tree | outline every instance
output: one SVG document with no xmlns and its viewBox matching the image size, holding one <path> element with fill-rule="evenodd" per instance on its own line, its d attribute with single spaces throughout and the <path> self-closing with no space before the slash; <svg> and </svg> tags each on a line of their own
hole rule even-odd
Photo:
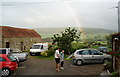
<svg viewBox="0 0 120 77">
<path fill-rule="evenodd" d="M 53 35 L 52 39 L 53 41 L 53 43 L 57 43 L 57 44 L 60 48 L 65 50 L 67 54 L 71 55 L 70 54 L 72 46 L 71 43 L 74 41 L 78 41 L 80 37 L 81 33 L 82 32 L 80 32 L 74 28 L 70 28 L 70 27 L 66 29 L 64 29 L 66 30 L 60 33 L 62 34 L 57 34 Z"/>
<path fill-rule="evenodd" d="M 106 37 L 107 43 L 109 48 L 112 48 L 112 37 L 113 36 L 109 35 L 107 36 Z"/>
<path fill-rule="evenodd" d="M 92 38 L 88 38 L 84 39 L 84 43 L 85 43 L 89 46 L 87 47 L 91 47 L 91 45 L 96 41 Z"/>
</svg>

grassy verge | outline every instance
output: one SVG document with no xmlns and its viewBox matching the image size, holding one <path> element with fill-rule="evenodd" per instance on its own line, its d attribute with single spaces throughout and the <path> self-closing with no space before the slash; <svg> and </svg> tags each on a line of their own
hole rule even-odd
<svg viewBox="0 0 120 77">
<path fill-rule="evenodd" d="M 27 50 L 29 51 L 21 51 L 24 53 L 25 52 L 29 53 L 31 51 Z"/>
<path fill-rule="evenodd" d="M 49 57 L 37 56 L 32 56 L 32 57 L 40 59 L 49 60 L 54 60 L 54 58 L 55 60 L 54 55 L 53 55 Z M 66 54 L 64 59 L 67 60 L 73 60 L 71 59 L 66 59 L 68 58 L 68 54 L 67 56 Z"/>
</svg>

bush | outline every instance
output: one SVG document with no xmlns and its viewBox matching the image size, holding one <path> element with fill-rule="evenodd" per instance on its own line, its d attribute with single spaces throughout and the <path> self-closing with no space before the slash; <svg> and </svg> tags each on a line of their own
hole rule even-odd
<svg viewBox="0 0 120 77">
<path fill-rule="evenodd" d="M 117 72 L 112 72 L 112 76 L 110 77 L 119 77 L 119 73 Z"/>
<path fill-rule="evenodd" d="M 46 52 L 48 55 L 48 57 L 54 55 L 55 51 L 54 49 L 50 49 L 52 50 L 47 50 Z"/>
<path fill-rule="evenodd" d="M 41 52 L 41 56 L 46 57 L 48 56 L 47 52 Z"/>
<path fill-rule="evenodd" d="M 41 52 L 41 56 L 45 57 L 49 57 L 53 55 L 54 55 L 55 51 L 55 49 L 51 49 L 44 52 Z"/>
</svg>

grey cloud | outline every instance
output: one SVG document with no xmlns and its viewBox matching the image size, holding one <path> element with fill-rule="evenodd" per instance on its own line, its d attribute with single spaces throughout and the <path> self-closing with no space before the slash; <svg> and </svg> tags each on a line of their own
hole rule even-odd
<svg viewBox="0 0 120 77">
<path fill-rule="evenodd" d="M 23 5 L 27 5 L 38 4 L 49 3 L 54 2 L 56 1 L 51 1 L 49 2 L 2 2 L 0 5 L 1 6 L 12 6 Z"/>
<path fill-rule="evenodd" d="M 72 26 L 76 27 L 76 24 L 74 19 L 70 12 L 66 6 L 62 1 L 58 1 L 56 2 L 41 2 L 35 2 L 23 3 L 9 2 L 11 3 L 6 2 L 4 6 L 2 6 L 3 10 L 3 24 L 6 25 L 12 25 L 20 27 L 26 27 L 30 28 L 37 27 L 63 27 Z M 115 9 L 108 9 L 117 5 L 117 2 L 96 2 L 92 3 L 80 2 L 72 2 L 72 1 L 68 3 L 72 8 L 72 9 L 76 15 L 79 22 L 82 27 L 93 27 L 98 28 L 113 29 L 117 30 L 117 10 Z M 28 23 L 31 22 L 33 23 Z"/>
</svg>

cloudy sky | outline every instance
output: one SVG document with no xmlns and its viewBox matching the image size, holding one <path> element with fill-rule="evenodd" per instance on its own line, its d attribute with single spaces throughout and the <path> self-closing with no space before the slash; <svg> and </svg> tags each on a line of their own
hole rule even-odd
<svg viewBox="0 0 120 77">
<path fill-rule="evenodd" d="M 98 28 L 102 28 L 114 30 L 117 30 L 117 9 L 115 8 L 118 3 L 119 0 L 24 0 L 2 0 L 2 2 L 0 5 L 0 9 L 2 9 L 0 12 L 0 16 L 2 17 L 0 20 L 0 25 L 3 26 L 10 26 L 24 28 L 43 28 L 62 27 L 81 27 Z"/>
</svg>

